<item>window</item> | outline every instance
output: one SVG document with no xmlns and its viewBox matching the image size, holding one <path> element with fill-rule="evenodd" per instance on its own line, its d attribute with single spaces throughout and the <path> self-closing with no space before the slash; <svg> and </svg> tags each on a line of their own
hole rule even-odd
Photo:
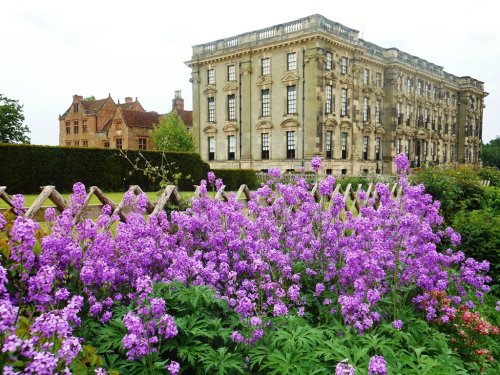
<svg viewBox="0 0 500 375">
<path fill-rule="evenodd" d="M 413 92 L 413 79 L 410 77 L 408 77 L 407 80 L 407 90 L 408 94 L 412 94 Z"/>
<path fill-rule="evenodd" d="M 261 59 L 261 70 L 262 68 L 261 74 L 264 75 L 270 75 L 270 58 L 265 58 Z"/>
<path fill-rule="evenodd" d="M 422 80 L 419 79 L 417 83 L 418 85 L 417 91 L 419 95 L 422 95 L 423 93 L 423 84 Z"/>
<path fill-rule="evenodd" d="M 377 72 L 376 75 L 376 83 L 377 87 L 382 87 L 382 74 L 379 72 Z M 398 85 L 400 86 L 400 82 L 398 79 Z M 399 87 L 398 91 L 400 91 L 400 87 Z"/>
<path fill-rule="evenodd" d="M 431 147 L 431 160 L 434 161 L 435 159 L 436 143 L 437 142 L 432 142 Z"/>
<path fill-rule="evenodd" d="M 230 81 L 235 81 L 236 79 L 235 69 L 235 65 L 228 65 L 227 70 L 227 80 Z"/>
<path fill-rule="evenodd" d="M 341 174 L 343 175 L 347 175 L 347 169 L 345 168 L 341 170 Z"/>
<path fill-rule="evenodd" d="M 397 138 L 396 141 L 396 154 L 400 154 L 401 152 L 402 140 L 401 138 Z"/>
<path fill-rule="evenodd" d="M 410 140 L 406 140 L 405 152 L 408 159 L 409 161 L 410 159 Z"/>
<path fill-rule="evenodd" d="M 146 150 L 147 148 L 147 142 L 146 138 L 139 138 L 138 142 L 139 146 L 139 150 Z"/>
<path fill-rule="evenodd" d="M 118 149 L 122 149 L 123 147 L 123 145 L 122 138 L 116 138 L 116 148 Z"/>
<path fill-rule="evenodd" d="M 348 58 L 344 56 L 341 59 L 340 70 L 342 75 L 348 74 L 347 73 L 348 69 Z"/>
<path fill-rule="evenodd" d="M 295 150 L 296 146 L 295 139 L 295 131 L 288 131 L 286 132 L 287 140 L 287 159 L 294 159 L 295 157 Z"/>
<path fill-rule="evenodd" d="M 425 96 L 428 98 L 430 98 L 431 91 L 431 87 L 430 83 L 426 83 L 425 86 Z"/>
<path fill-rule="evenodd" d="M 447 147 L 445 144 L 443 147 L 443 162 L 447 162 Z"/>
<path fill-rule="evenodd" d="M 426 124 L 427 126 L 428 122 L 428 110 L 429 109 L 425 108 L 423 110 L 423 120 L 424 124 Z"/>
<path fill-rule="evenodd" d="M 363 102 L 363 120 L 364 122 L 368 122 L 369 116 L 369 99 L 368 97 L 364 97 Z"/>
<path fill-rule="evenodd" d="M 332 143 L 332 136 L 333 132 L 331 130 L 327 130 L 326 133 L 326 157 L 327 159 L 331 159 L 332 157 L 332 148 L 333 150 Z"/>
<path fill-rule="evenodd" d="M 110 142 L 108 141 L 103 141 L 103 147 L 106 148 L 110 148 Z"/>
<path fill-rule="evenodd" d="M 79 105 L 77 104 L 73 104 L 73 109 L 74 113 L 77 113 L 79 110 Z"/>
<path fill-rule="evenodd" d="M 451 162 L 455 161 L 455 145 L 451 145 L 450 148 L 450 160 Z"/>
<path fill-rule="evenodd" d="M 293 53 L 288 53 L 287 56 L 287 70 L 289 71 L 298 69 L 297 68 L 297 55 L 294 51 Z"/>
<path fill-rule="evenodd" d="M 396 116 L 398 120 L 398 126 L 399 125 L 402 123 L 399 121 L 401 116 L 401 106 L 400 102 L 397 102 L 396 107 Z"/>
<path fill-rule="evenodd" d="M 208 85 L 214 85 L 215 83 L 215 69 L 212 68 L 207 70 L 207 81 Z"/>
<path fill-rule="evenodd" d="M 71 146 L 71 141 L 66 141 L 65 143 L 67 147 Z"/>
<path fill-rule="evenodd" d="M 209 99 L 208 97 L 208 122 L 215 122 L 215 99 L 214 97 L 210 97 Z"/>
<path fill-rule="evenodd" d="M 381 107 L 382 105 L 381 100 L 376 100 L 376 121 L 377 123 L 381 123 Z"/>
<path fill-rule="evenodd" d="M 364 136 L 363 139 L 363 160 L 368 160 L 368 143 L 369 141 L 368 136 Z"/>
<path fill-rule="evenodd" d="M 333 68 L 333 56 L 332 52 L 327 51 L 326 54 L 326 70 L 332 70 Z"/>
<path fill-rule="evenodd" d="M 365 67 L 364 72 L 363 79 L 363 83 L 364 85 L 368 85 L 369 83 L 369 73 L 370 73 L 369 69 L 366 69 Z"/>
<path fill-rule="evenodd" d="M 211 137 L 208 137 L 208 160 L 210 161 L 215 160 L 215 139 L 213 136 L 209 136 Z"/>
<path fill-rule="evenodd" d="M 74 121 L 74 134 L 78 134 L 79 132 L 79 121 Z"/>
<path fill-rule="evenodd" d="M 347 159 L 347 134 L 346 132 L 342 132 L 341 135 L 341 145 L 342 159 Z"/>
<path fill-rule="evenodd" d="M 83 120 L 82 125 L 82 133 L 87 133 L 88 129 L 87 122 L 87 120 Z"/>
<path fill-rule="evenodd" d="M 235 136 L 233 135 L 229 135 L 228 138 L 228 160 L 235 160 L 235 150 L 236 149 L 235 142 Z"/>
<path fill-rule="evenodd" d="M 381 138 L 379 137 L 378 136 L 375 140 L 375 156 L 376 160 L 381 160 L 381 142 Z"/>
<path fill-rule="evenodd" d="M 74 142 L 74 146 L 77 147 L 79 147 L 79 143 L 80 145 L 79 140 L 75 140 Z"/>
<path fill-rule="evenodd" d="M 269 133 L 262 133 L 261 136 L 261 155 L 263 160 L 268 160 L 269 158 Z"/>
<path fill-rule="evenodd" d="M 268 89 L 264 89 L 266 90 L 261 90 L 261 109 L 262 117 L 269 117 L 270 115 L 270 90 Z"/>
<path fill-rule="evenodd" d="M 236 114 L 235 99 L 235 95 L 233 94 L 227 96 L 227 117 L 229 121 L 233 121 L 236 120 Z"/>
<path fill-rule="evenodd" d="M 82 140 L 82 147 L 88 147 L 88 141 L 86 140 Z"/>
<path fill-rule="evenodd" d="M 410 120 L 411 112 L 411 106 L 410 104 L 406 104 L 406 120 L 410 121 L 408 120 Z"/>
<path fill-rule="evenodd" d="M 428 150 L 428 141 L 423 141 L 424 153 L 424 160 L 427 160 Z"/>
<path fill-rule="evenodd" d="M 341 116 L 347 116 L 347 89 L 341 89 Z"/>
<path fill-rule="evenodd" d="M 297 113 L 296 102 L 296 86 L 292 85 L 287 87 L 287 114 L 295 114 Z"/>
<path fill-rule="evenodd" d="M 116 131 L 121 131 L 122 129 L 122 124 L 121 120 L 117 120 L 115 124 Z"/>
<path fill-rule="evenodd" d="M 333 111 L 333 86 L 331 85 L 326 85 L 325 89 L 326 93 L 325 113 L 327 114 L 331 114 Z"/>
<path fill-rule="evenodd" d="M 71 127 L 70 122 L 71 121 L 66 121 L 65 125 L 66 129 L 66 134 L 70 134 L 70 129 L 71 131 L 70 125 Z"/>
</svg>

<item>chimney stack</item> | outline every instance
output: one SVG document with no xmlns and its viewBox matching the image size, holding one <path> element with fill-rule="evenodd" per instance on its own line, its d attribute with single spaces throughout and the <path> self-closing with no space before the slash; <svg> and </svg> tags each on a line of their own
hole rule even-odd
<svg viewBox="0 0 500 375">
<path fill-rule="evenodd" d="M 172 101 L 172 110 L 179 110 L 183 111 L 184 109 L 184 100 L 181 95 L 181 90 L 175 90 L 175 95 L 173 100 Z"/>
<path fill-rule="evenodd" d="M 125 97 L 125 103 L 132 103 L 133 100 L 132 97 Z"/>
</svg>

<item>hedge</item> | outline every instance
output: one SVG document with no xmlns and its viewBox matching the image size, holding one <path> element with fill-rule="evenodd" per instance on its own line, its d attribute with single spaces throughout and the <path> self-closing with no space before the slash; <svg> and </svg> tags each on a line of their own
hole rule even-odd
<svg viewBox="0 0 500 375">
<path fill-rule="evenodd" d="M 139 170 L 134 170 L 133 166 L 115 149 L 101 149 L 43 146 L 4 144 L 0 143 L 0 186 L 7 186 L 9 194 L 20 193 L 27 194 L 40 192 L 40 186 L 49 185 L 55 185 L 58 191 L 65 193 L 70 192 L 73 184 L 79 181 L 84 183 L 87 187 L 95 185 L 106 191 L 125 191 L 131 185 L 136 184 L 146 191 L 153 191 L 159 189 L 159 181 L 151 181 Z M 172 167 L 174 173 L 180 172 L 182 176 L 178 183 L 180 190 L 193 190 L 193 185 L 198 183 L 201 179 L 205 178 L 210 167 L 201 160 L 198 154 L 190 153 L 164 153 L 166 159 Z M 161 165 L 162 153 L 155 151 L 141 151 L 142 155 L 154 165 Z M 130 160 L 135 161 L 139 156 L 139 151 L 128 150 L 127 154 Z"/>
<path fill-rule="evenodd" d="M 243 169 L 216 169 L 212 170 L 215 174 L 216 178 L 221 178 L 223 181 L 225 186 L 225 191 L 237 191 L 242 184 L 246 184 L 250 190 L 255 190 L 259 185 L 259 184 L 255 170 Z"/>
</svg>

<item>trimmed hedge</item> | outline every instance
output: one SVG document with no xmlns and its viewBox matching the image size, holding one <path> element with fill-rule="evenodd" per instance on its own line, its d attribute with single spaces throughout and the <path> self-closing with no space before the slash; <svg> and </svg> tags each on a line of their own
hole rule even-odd
<svg viewBox="0 0 500 375">
<path fill-rule="evenodd" d="M 237 191 L 242 184 L 246 184 L 250 190 L 255 190 L 259 185 L 259 184 L 255 170 L 243 169 L 215 169 L 211 171 L 215 173 L 216 178 L 221 178 L 226 186 L 224 191 Z"/>
<path fill-rule="evenodd" d="M 115 149 L 101 149 L 43 146 L 8 144 L 0 144 L 0 186 L 7 186 L 9 194 L 20 193 L 27 194 L 40 192 L 40 186 L 49 185 L 55 185 L 58 191 L 63 193 L 70 192 L 74 183 L 80 181 L 88 187 L 95 185 L 106 191 L 125 191 L 130 185 L 137 184 L 145 191 L 153 191 L 159 189 L 159 181 L 151 182 L 140 170 L 134 170 L 133 166 Z M 198 154 L 192 153 L 164 153 L 168 162 L 172 165 L 173 173 L 183 173 L 178 185 L 181 190 L 193 190 L 193 185 L 206 177 L 210 167 L 201 160 Z M 142 155 L 154 166 L 161 165 L 163 152 L 151 151 L 141 151 Z M 127 154 L 130 160 L 135 161 L 139 155 L 139 151 L 127 150 Z"/>
</svg>

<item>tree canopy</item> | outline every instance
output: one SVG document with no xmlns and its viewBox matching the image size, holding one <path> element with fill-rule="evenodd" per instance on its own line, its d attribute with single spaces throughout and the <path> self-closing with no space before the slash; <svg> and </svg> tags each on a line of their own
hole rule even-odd
<svg viewBox="0 0 500 375">
<path fill-rule="evenodd" d="M 500 135 L 495 138 L 488 143 L 482 146 L 482 152 L 481 157 L 483 165 L 496 167 L 500 169 Z"/>
<path fill-rule="evenodd" d="M 30 131 L 27 125 L 23 125 L 24 120 L 25 118 L 23 112 L 23 106 L 19 104 L 18 100 L 11 99 L 0 93 L 0 142 L 7 143 L 30 143 L 30 139 L 27 135 Z"/>
<path fill-rule="evenodd" d="M 176 112 L 171 112 L 161 118 L 157 127 L 156 127 L 151 135 L 151 140 L 158 150 L 168 152 L 195 152 L 195 145 L 191 135 L 187 129 L 180 116 Z"/>
</svg>

